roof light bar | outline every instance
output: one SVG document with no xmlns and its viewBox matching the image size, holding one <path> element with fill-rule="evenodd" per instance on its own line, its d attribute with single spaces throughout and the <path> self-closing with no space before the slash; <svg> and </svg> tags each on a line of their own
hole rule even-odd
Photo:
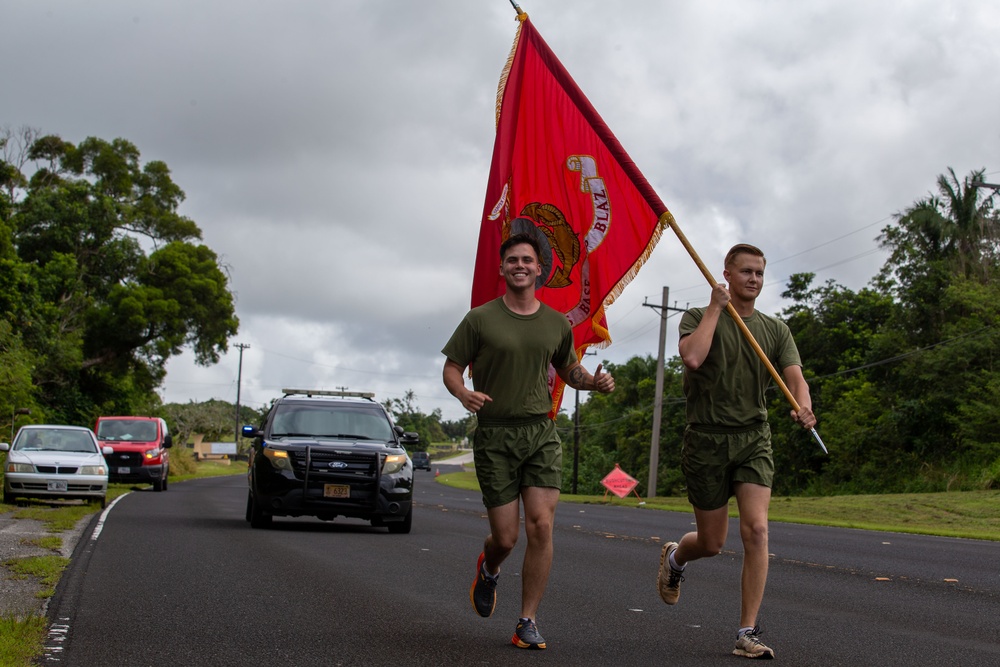
<svg viewBox="0 0 1000 667">
<path fill-rule="evenodd" d="M 282 389 L 283 395 L 329 396 L 346 397 L 353 397 L 373 399 L 375 395 L 374 392 L 340 391 L 319 390 L 311 389 L 302 389 L 287 388 Z"/>
</svg>

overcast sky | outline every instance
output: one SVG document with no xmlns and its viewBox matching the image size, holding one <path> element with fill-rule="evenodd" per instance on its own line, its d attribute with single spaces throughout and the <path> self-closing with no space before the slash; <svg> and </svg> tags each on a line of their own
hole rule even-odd
<svg viewBox="0 0 1000 667">
<path fill-rule="evenodd" d="M 469 306 L 472 273 L 494 137 L 494 104 L 498 79 L 517 27 L 509 0 L 295 0 L 284 2 L 161 0 L 1 0 L 0 7 L 0 125 L 13 129 L 27 125 L 77 144 L 88 136 L 133 141 L 145 160 L 164 160 L 187 197 L 180 210 L 203 229 L 203 238 L 228 267 L 241 325 L 228 354 L 213 368 L 197 367 L 188 353 L 169 362 L 164 401 L 236 400 L 239 355 L 235 343 L 244 343 L 240 403 L 261 407 L 287 387 L 371 389 L 381 401 L 413 390 L 419 409 L 456 420 L 466 413 L 441 384 L 442 347 Z M 865 287 L 885 260 L 875 238 L 892 217 L 935 189 L 936 177 L 952 167 L 961 178 L 977 168 L 1000 174 L 1000 5 L 988 2 L 834 0 L 824 1 L 522 0 L 521 6 L 667 205 L 705 264 L 721 279 L 723 253 L 736 241 L 758 244 L 770 259 L 759 310 L 778 313 L 787 276 L 807 271 L 855 290 Z M 659 304 L 664 285 L 678 306 L 706 304 L 709 284 L 669 230 L 642 271 L 607 312 L 613 343 L 585 361 L 623 363 L 635 355 L 657 355 L 660 315 L 642 303 Z M 678 317 L 670 319 L 666 355 L 676 355 Z"/>
</svg>

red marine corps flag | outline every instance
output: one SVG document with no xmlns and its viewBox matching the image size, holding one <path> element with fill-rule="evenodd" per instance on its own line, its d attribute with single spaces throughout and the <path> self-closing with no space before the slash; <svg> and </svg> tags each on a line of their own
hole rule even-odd
<svg viewBox="0 0 1000 667">
<path fill-rule="evenodd" d="M 497 97 L 496 138 L 482 219 L 472 293 L 472 308 L 503 295 L 504 282 L 498 271 L 500 244 L 512 234 L 526 232 L 535 235 L 542 249 L 542 273 L 538 281 L 538 299 L 566 315 L 573 328 L 576 349 L 579 359 L 590 345 L 604 347 L 611 342 L 605 312 L 646 261 L 658 241 L 663 228 L 660 217 L 669 213 L 607 126 L 524 14 L 518 13 L 520 23 L 512 50 L 502 74 Z M 552 416 L 558 411 L 563 387 L 553 370 L 549 372 L 553 398 Z"/>
</svg>

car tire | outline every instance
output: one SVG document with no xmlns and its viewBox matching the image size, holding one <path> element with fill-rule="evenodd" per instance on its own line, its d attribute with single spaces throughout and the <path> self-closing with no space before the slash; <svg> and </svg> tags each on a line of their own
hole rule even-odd
<svg viewBox="0 0 1000 667">
<path fill-rule="evenodd" d="M 389 533 L 396 534 L 408 534 L 411 532 L 412 522 L 412 505 L 403 522 L 398 522 L 386 523 Z"/>
<path fill-rule="evenodd" d="M 3 495 L 3 501 L 5 504 L 16 505 L 16 496 L 12 493 L 8 492 L 5 488 Z"/>
<path fill-rule="evenodd" d="M 168 491 L 168 487 L 169 467 L 167 467 L 162 481 L 163 491 Z"/>
<path fill-rule="evenodd" d="M 162 492 L 164 489 L 164 483 L 162 479 L 153 480 L 153 490 L 156 492 Z"/>
<path fill-rule="evenodd" d="M 261 509 L 259 505 L 255 500 L 251 492 L 248 498 L 248 508 L 247 513 L 252 528 L 261 529 L 270 527 L 272 520 L 272 515 L 264 513 Z"/>
<path fill-rule="evenodd" d="M 100 506 L 101 510 L 106 509 L 107 504 L 107 500 L 106 496 L 102 496 L 100 499 Z"/>
</svg>

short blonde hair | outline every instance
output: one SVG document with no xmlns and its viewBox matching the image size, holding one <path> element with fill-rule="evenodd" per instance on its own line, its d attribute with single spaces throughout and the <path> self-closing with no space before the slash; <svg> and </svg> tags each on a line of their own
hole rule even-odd
<svg viewBox="0 0 1000 667">
<path fill-rule="evenodd" d="M 737 255 L 744 254 L 750 254 L 754 256 L 761 257 L 764 261 L 766 267 L 766 258 L 761 250 L 755 246 L 741 243 L 733 246 L 728 252 L 725 258 L 724 267 L 728 269 L 733 263 Z"/>
</svg>

